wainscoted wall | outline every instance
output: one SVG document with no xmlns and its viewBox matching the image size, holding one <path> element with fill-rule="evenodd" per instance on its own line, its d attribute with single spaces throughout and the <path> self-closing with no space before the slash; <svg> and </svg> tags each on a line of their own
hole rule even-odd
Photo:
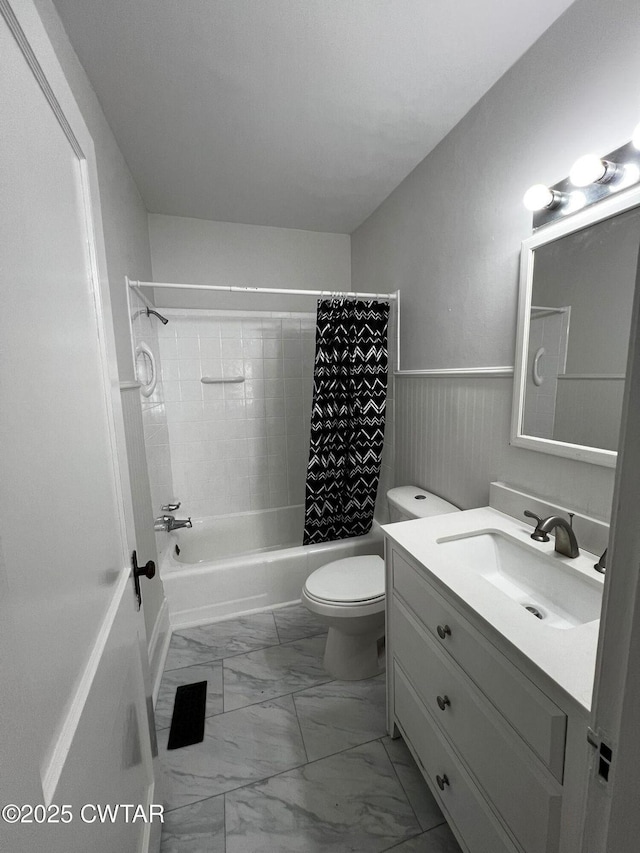
<svg viewBox="0 0 640 853">
<path fill-rule="evenodd" d="M 607 30 L 605 50 L 597 22 L 602 15 L 601 0 L 577 0 L 563 14 L 351 236 L 353 290 L 402 289 L 402 368 L 407 369 L 472 367 L 513 364 L 520 242 L 531 234 L 531 216 L 522 205 L 523 192 L 536 181 L 551 184 L 566 176 L 574 160 L 586 151 L 609 152 L 629 139 L 637 120 L 637 82 L 640 76 L 640 23 L 636 0 L 620 0 Z M 614 471 L 507 446 L 511 382 L 506 379 L 443 380 L 432 378 L 398 378 L 397 383 L 397 482 L 414 479 L 465 507 L 486 503 L 489 479 L 496 477 L 537 491 L 565 505 L 581 506 L 603 517 L 609 517 Z"/>
<path fill-rule="evenodd" d="M 315 313 L 248 311 L 164 310 L 171 323 L 159 329 L 162 374 L 174 490 L 184 504 L 180 512 L 199 517 L 293 505 L 303 503 L 309 440 L 315 335 Z M 241 375 L 245 377 L 244 383 L 202 384 L 201 376 L 230 378 Z"/>
<path fill-rule="evenodd" d="M 465 509 L 489 504 L 489 482 L 500 480 L 551 500 L 560 496 L 588 515 L 608 519 L 612 500 L 613 477 L 610 469 L 512 447 L 509 442 L 513 381 L 511 377 L 493 377 L 395 376 L 396 432 L 396 484 L 414 482 Z"/>
</svg>

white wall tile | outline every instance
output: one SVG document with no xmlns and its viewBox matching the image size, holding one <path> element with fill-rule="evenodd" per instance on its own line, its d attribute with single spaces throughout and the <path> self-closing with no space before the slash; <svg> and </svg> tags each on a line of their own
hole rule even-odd
<svg viewBox="0 0 640 853">
<path fill-rule="evenodd" d="M 163 370 L 163 384 L 157 423 L 150 414 L 147 423 L 159 426 L 158 432 L 147 431 L 149 452 L 157 477 L 171 481 L 173 489 L 182 501 L 184 513 L 197 517 L 283 506 L 303 502 L 308 455 L 315 346 L 315 313 L 300 314 L 209 311 L 184 315 L 176 310 L 158 343 Z M 203 385 L 199 380 L 202 375 L 222 377 L 245 376 L 245 383 Z M 391 483 L 393 455 L 386 452 L 383 479 Z"/>
<path fill-rule="evenodd" d="M 177 356 L 180 360 L 187 359 L 200 359 L 200 354 L 199 339 L 196 337 L 181 337 L 183 336 L 177 338 Z"/>
</svg>

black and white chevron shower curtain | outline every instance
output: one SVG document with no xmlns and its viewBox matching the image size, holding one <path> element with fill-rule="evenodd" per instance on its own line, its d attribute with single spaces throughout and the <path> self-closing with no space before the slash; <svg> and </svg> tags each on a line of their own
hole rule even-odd
<svg viewBox="0 0 640 853">
<path fill-rule="evenodd" d="M 306 487 L 304 545 L 367 534 L 371 527 L 379 478 L 384 434 L 388 355 L 387 338 L 389 306 L 387 302 L 333 299 L 318 301 L 310 450 Z"/>
</svg>

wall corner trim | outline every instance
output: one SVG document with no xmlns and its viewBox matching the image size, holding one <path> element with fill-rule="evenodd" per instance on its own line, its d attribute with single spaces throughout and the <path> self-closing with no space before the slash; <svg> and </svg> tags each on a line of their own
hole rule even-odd
<svg viewBox="0 0 640 853">
<path fill-rule="evenodd" d="M 461 377 L 475 377 L 479 378 L 488 377 L 504 377 L 513 376 L 514 372 L 514 366 L 491 366 L 487 367 L 453 368 L 419 369 L 421 370 L 400 370 L 394 371 L 394 376 L 407 377 L 442 377 L 446 378 Z"/>
</svg>

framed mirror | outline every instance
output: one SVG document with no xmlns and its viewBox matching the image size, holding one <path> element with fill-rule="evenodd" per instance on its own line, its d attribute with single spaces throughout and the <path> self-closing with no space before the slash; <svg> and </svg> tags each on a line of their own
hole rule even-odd
<svg viewBox="0 0 640 853">
<path fill-rule="evenodd" d="M 631 315 L 640 251 L 640 187 L 635 187 L 539 229 L 522 244 L 511 445 L 612 467 L 616 464 Z"/>
</svg>

